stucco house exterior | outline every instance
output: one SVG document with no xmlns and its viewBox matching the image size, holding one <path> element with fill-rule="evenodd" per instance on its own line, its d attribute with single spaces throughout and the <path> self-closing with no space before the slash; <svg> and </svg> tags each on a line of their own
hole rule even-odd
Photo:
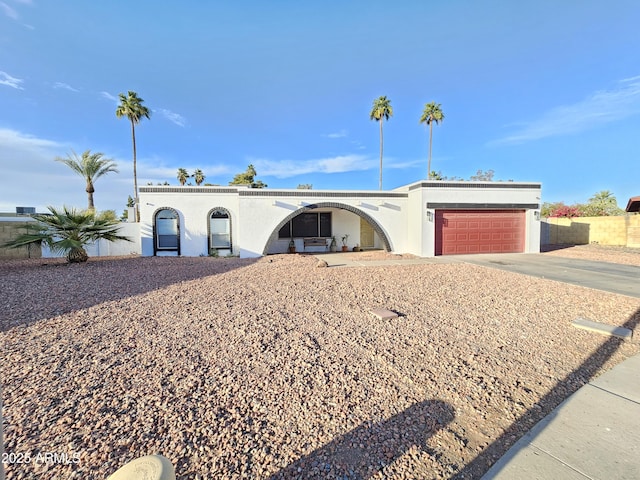
<svg viewBox="0 0 640 480">
<path fill-rule="evenodd" d="M 453 254 L 515 252 L 538 253 L 540 243 L 540 210 L 541 184 L 514 182 L 475 182 L 419 181 L 393 190 L 381 191 L 275 189 L 255 189 L 243 186 L 220 187 L 216 186 L 148 186 L 140 188 L 140 223 L 141 251 L 143 256 L 164 255 L 198 256 L 207 255 L 214 250 L 220 255 L 238 255 L 244 258 L 287 252 L 290 241 L 294 242 L 297 252 L 315 252 L 327 250 L 331 237 L 336 237 L 339 245 L 342 237 L 348 233 L 348 247 L 379 248 L 396 253 L 409 253 L 424 257 Z M 305 246 L 304 238 L 326 239 L 326 246 Z"/>
</svg>

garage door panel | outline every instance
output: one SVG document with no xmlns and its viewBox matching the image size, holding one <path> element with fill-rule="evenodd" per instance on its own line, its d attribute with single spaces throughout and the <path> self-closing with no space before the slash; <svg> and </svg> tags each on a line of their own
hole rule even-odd
<svg viewBox="0 0 640 480">
<path fill-rule="evenodd" d="M 516 253 L 524 251 L 525 216 L 524 210 L 479 210 L 473 211 L 451 210 L 438 210 L 436 214 L 436 255 L 444 255 L 474 253 Z"/>
</svg>

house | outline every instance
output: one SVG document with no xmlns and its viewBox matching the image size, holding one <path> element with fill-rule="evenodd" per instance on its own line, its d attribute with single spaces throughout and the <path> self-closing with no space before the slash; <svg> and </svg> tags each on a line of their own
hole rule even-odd
<svg viewBox="0 0 640 480">
<path fill-rule="evenodd" d="M 627 207 L 626 205 L 625 211 L 631 213 L 639 213 L 640 211 L 640 196 L 635 196 L 637 197 L 631 197 L 628 202 Z"/>
<path fill-rule="evenodd" d="M 305 246 L 304 238 L 325 239 L 328 246 L 331 236 L 339 240 L 348 233 L 348 247 L 377 248 L 396 253 L 409 253 L 424 257 L 454 254 L 474 253 L 539 252 L 541 183 L 420 181 L 388 191 L 273 189 L 255 189 L 243 186 L 220 187 L 216 186 L 148 186 L 140 188 L 140 228 L 142 256 L 165 255 L 200 256 L 215 251 L 220 255 L 234 254 L 244 258 L 286 252 L 292 239 L 298 252 L 326 251 L 326 246 Z"/>
</svg>

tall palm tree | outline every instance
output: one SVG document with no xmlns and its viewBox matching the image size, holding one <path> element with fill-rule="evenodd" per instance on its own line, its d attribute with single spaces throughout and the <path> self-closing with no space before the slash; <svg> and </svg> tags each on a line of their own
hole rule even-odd
<svg viewBox="0 0 640 480">
<path fill-rule="evenodd" d="M 433 123 L 439 124 L 444 119 L 444 115 L 441 109 L 441 104 L 437 104 L 434 102 L 430 102 L 425 105 L 422 115 L 420 118 L 420 123 L 424 123 L 429 126 L 429 147 L 428 162 L 427 179 L 431 178 L 431 167 L 432 145 L 432 129 Z"/>
<path fill-rule="evenodd" d="M 182 186 L 184 186 L 187 181 L 189 177 L 187 170 L 183 168 L 179 168 L 177 172 L 177 178 L 181 185 Z"/>
<path fill-rule="evenodd" d="M 133 153 L 134 192 L 135 191 L 134 199 L 136 200 L 135 213 L 135 221 L 139 223 L 140 217 L 139 213 L 138 196 L 136 150 L 135 127 L 145 116 L 148 120 L 151 114 L 150 110 L 141 104 L 145 101 L 139 97 L 136 92 L 129 91 L 126 96 L 122 93 L 119 94 L 120 104 L 115 111 L 117 118 L 126 117 L 131 121 Z"/>
<path fill-rule="evenodd" d="M 382 190 L 382 170 L 383 148 L 383 119 L 388 120 L 393 114 L 393 110 L 391 106 L 390 101 L 386 96 L 382 96 L 374 100 L 372 109 L 370 113 L 370 119 L 378 121 L 380 125 L 380 163 L 379 186 L 380 190 Z"/>
<path fill-rule="evenodd" d="M 103 158 L 103 153 L 92 153 L 88 150 L 82 153 L 80 158 L 72 149 L 72 154 L 68 154 L 66 158 L 56 157 L 55 161 L 63 163 L 85 179 L 86 183 L 86 190 L 88 197 L 88 210 L 95 210 L 93 194 L 95 193 L 94 183 L 98 178 L 108 173 L 113 172 L 118 173 L 117 166 L 112 159 L 107 158 Z"/>
<path fill-rule="evenodd" d="M 197 186 L 200 186 L 204 181 L 206 177 L 202 171 L 201 169 L 196 169 L 194 172 L 193 176 Z"/>
</svg>

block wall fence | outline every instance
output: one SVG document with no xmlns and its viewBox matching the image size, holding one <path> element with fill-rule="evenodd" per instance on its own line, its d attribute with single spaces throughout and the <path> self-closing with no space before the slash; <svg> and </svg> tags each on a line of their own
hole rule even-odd
<svg viewBox="0 0 640 480">
<path fill-rule="evenodd" d="M 598 243 L 603 245 L 622 246 L 640 248 L 640 215 L 624 215 L 608 217 L 577 217 L 572 219 L 564 218 L 546 218 L 541 221 L 541 244 L 573 244 L 577 245 L 581 244 Z"/>
<path fill-rule="evenodd" d="M 16 259 L 37 258 L 41 258 L 42 254 L 40 247 L 35 245 L 14 249 L 10 249 L 1 247 L 3 245 L 7 242 L 26 232 L 24 227 L 30 222 L 20 221 L 0 221 L 0 255 L 0 259 Z"/>
<path fill-rule="evenodd" d="M 63 256 L 60 254 L 51 252 L 45 244 L 44 248 L 36 245 L 14 249 L 5 248 L 1 246 L 7 242 L 26 232 L 25 226 L 34 220 L 23 220 L 19 218 L 9 217 L 16 219 L 8 220 L 0 220 L 0 256 L 0 260 L 36 258 L 53 258 Z M 117 256 L 140 255 L 140 225 L 135 223 L 121 223 L 119 233 L 130 238 L 133 242 L 116 241 L 118 242 L 110 242 L 103 240 L 89 244 L 85 248 L 90 257 L 107 256 Z"/>
</svg>

